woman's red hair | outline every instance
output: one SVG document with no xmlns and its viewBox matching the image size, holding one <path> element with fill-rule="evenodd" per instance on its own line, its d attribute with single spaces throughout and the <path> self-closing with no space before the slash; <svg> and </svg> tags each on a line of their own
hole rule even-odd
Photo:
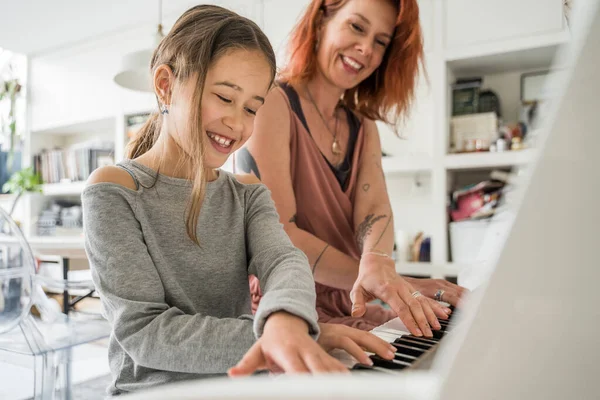
<svg viewBox="0 0 600 400">
<path fill-rule="evenodd" d="M 419 69 L 423 64 L 423 42 L 417 0 L 391 0 L 399 10 L 393 39 L 387 49 L 380 66 L 367 78 L 355 87 L 345 91 L 342 100 L 346 106 L 358 113 L 374 120 L 378 120 L 395 125 L 402 116 L 409 110 L 414 94 Z M 291 34 L 288 46 L 288 63 L 281 74 L 283 80 L 297 87 L 307 82 L 314 74 L 317 66 L 315 48 L 320 21 L 330 16 L 350 0 L 313 0 Z"/>
</svg>

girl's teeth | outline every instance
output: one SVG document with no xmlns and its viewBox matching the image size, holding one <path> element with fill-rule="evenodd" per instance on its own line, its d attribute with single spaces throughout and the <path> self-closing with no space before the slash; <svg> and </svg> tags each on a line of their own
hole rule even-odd
<svg viewBox="0 0 600 400">
<path fill-rule="evenodd" d="M 209 134 L 209 137 L 224 147 L 228 147 L 231 143 L 231 140 L 226 139 L 218 136 L 214 134 Z"/>
</svg>

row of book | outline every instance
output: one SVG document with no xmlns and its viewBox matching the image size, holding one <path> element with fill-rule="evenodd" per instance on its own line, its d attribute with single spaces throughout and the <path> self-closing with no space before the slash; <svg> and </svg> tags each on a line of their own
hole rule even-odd
<svg viewBox="0 0 600 400">
<path fill-rule="evenodd" d="M 103 143 L 99 144 L 86 144 L 72 147 L 68 149 L 62 149 L 44 150 L 40 153 L 34 156 L 34 168 L 35 172 L 39 173 L 44 183 L 53 183 L 85 181 L 96 168 L 106 165 L 110 165 L 114 164 L 114 148 L 112 143 Z"/>
</svg>

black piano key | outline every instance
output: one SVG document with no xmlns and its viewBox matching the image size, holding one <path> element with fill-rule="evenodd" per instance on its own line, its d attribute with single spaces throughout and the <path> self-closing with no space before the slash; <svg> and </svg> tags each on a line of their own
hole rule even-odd
<svg viewBox="0 0 600 400">
<path fill-rule="evenodd" d="M 442 331 L 440 331 L 432 330 L 433 336 L 435 339 L 439 340 L 444 336 L 444 332 Z"/>
<path fill-rule="evenodd" d="M 401 343 L 392 343 L 393 346 L 396 347 L 397 353 L 403 354 L 407 354 L 412 356 L 417 357 L 421 356 L 425 351 L 425 350 L 405 344 Z"/>
<path fill-rule="evenodd" d="M 383 368 L 388 369 L 400 370 L 410 366 L 410 363 L 397 360 L 387 360 L 380 357 L 376 355 L 370 357 L 374 364 L 374 366 Z"/>
<path fill-rule="evenodd" d="M 412 364 L 413 362 L 417 360 L 418 357 L 416 357 L 404 354 L 399 353 L 395 353 L 394 358 L 394 359 Z"/>
<path fill-rule="evenodd" d="M 367 370 L 372 371 L 373 369 L 373 367 L 368 365 L 357 363 L 359 364 L 355 364 L 351 369 L 352 370 Z"/>
<path fill-rule="evenodd" d="M 405 344 L 414 347 L 420 348 L 424 350 L 428 350 L 434 346 L 433 344 L 428 344 L 421 342 L 411 340 L 410 338 L 403 337 L 399 339 L 401 340 L 396 341 L 396 343 L 401 344 Z"/>
</svg>

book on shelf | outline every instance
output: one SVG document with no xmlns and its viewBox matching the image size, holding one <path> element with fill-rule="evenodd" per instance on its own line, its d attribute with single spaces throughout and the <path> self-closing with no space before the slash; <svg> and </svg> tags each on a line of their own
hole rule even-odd
<svg viewBox="0 0 600 400">
<path fill-rule="evenodd" d="M 44 183 L 53 183 L 85 181 L 96 168 L 106 165 L 110 165 L 114 164 L 114 147 L 113 143 L 97 142 L 85 143 L 72 146 L 66 149 L 58 149 L 44 150 L 34 156 L 34 171 L 40 174 Z"/>
</svg>

